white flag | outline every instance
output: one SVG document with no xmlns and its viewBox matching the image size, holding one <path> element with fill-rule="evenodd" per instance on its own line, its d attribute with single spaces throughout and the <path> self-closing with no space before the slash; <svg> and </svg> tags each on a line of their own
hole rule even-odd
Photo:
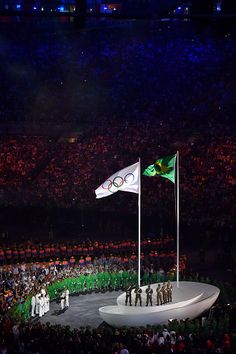
<svg viewBox="0 0 236 354">
<path fill-rule="evenodd" d="M 96 196 L 97 199 L 109 196 L 119 191 L 122 191 L 135 193 L 139 194 L 139 183 L 140 163 L 138 162 L 125 168 L 117 172 L 110 177 L 100 186 L 95 190 Z"/>
</svg>

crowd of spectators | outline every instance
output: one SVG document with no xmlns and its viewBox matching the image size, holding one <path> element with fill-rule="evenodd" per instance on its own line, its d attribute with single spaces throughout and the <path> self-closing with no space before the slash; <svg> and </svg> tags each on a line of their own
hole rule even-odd
<svg viewBox="0 0 236 354">
<path fill-rule="evenodd" d="M 138 329 L 132 328 L 128 329 L 124 328 L 119 329 L 105 328 L 92 329 L 88 327 L 71 330 L 69 326 L 65 326 L 37 323 L 15 323 L 6 318 L 0 323 L 1 343 L 0 349 L 2 353 L 6 354 L 10 353 L 43 354 L 63 353 L 68 354 L 90 354 L 94 353 L 103 354 L 148 354 L 160 353 L 164 354 L 177 353 L 202 354 L 225 354 L 234 353 L 234 348 L 233 337 L 228 334 L 226 325 L 227 319 L 222 318 L 219 322 L 218 326 L 210 321 L 202 326 L 200 320 L 192 321 L 181 321 L 179 324 L 174 321 L 167 326 L 150 327 Z M 221 329 L 220 334 L 218 330 L 221 325 Z"/>
<path fill-rule="evenodd" d="M 28 243 L 25 248 L 21 247 L 25 252 L 24 254 L 18 253 L 20 258 L 13 255 L 15 247 L 12 252 L 12 257 L 8 257 L 3 261 L 4 265 L 0 266 L 0 277 L 1 311 L 6 311 L 10 307 L 25 300 L 30 293 L 37 290 L 42 285 L 46 286 L 64 278 L 77 278 L 86 275 L 95 274 L 94 282 L 98 281 L 97 288 L 108 287 L 109 283 L 112 283 L 109 275 L 107 275 L 107 280 L 101 281 L 97 277 L 99 273 L 109 272 L 110 273 L 136 272 L 137 266 L 136 243 L 129 240 L 119 244 L 110 242 L 104 244 L 96 242 L 82 245 L 76 244 L 62 244 L 44 245 L 38 246 Z M 141 275 L 144 282 L 161 280 L 163 280 L 168 271 L 170 276 L 175 274 L 176 253 L 169 250 L 173 240 L 170 236 L 162 239 L 151 240 L 144 240 L 142 246 L 141 262 L 142 270 Z M 180 270 L 183 275 L 186 265 L 186 256 L 182 255 L 180 259 Z M 124 281 L 119 281 L 119 288 L 125 286 Z M 84 289 L 84 282 L 86 283 L 83 277 L 82 285 L 80 290 Z M 6 256 L 9 249 L 9 246 L 6 251 Z M 95 285 L 91 286 L 94 290 Z"/>
<path fill-rule="evenodd" d="M 214 130 L 219 134 L 217 138 L 210 131 L 189 138 L 178 130 L 178 146 L 171 142 L 172 125 L 163 124 L 157 126 L 140 123 L 135 126 L 129 125 L 124 129 L 119 125 L 108 126 L 105 131 L 97 127 L 96 134 L 91 131 L 72 143 L 68 141 L 54 141 L 44 137 L 5 137 L 1 142 L 0 164 L 1 168 L 0 186 L 1 196 L 1 204 L 19 206 L 23 205 L 28 206 L 38 205 L 45 206 L 91 208 L 98 210 L 114 211 L 118 208 L 124 212 L 131 212 L 137 208 L 136 196 L 124 193 L 99 201 L 95 199 L 94 191 L 105 179 L 116 171 L 136 161 L 141 156 L 143 169 L 157 157 L 174 153 L 178 147 L 180 154 L 180 169 L 181 217 L 186 220 L 213 223 L 221 222 L 226 225 L 233 213 L 233 191 L 236 181 L 234 175 L 234 157 L 236 153 L 234 139 L 221 127 Z M 174 218 L 174 196 L 173 185 L 166 180 L 153 178 L 142 177 L 142 188 L 143 192 L 142 205 L 143 213 L 147 215 L 162 213 Z"/>
<path fill-rule="evenodd" d="M 22 319 L 12 320 L 8 315 L 10 308 L 15 305 L 20 306 L 32 292 L 67 279 L 82 278 L 85 285 L 81 287 L 81 291 L 89 290 L 87 279 L 93 274 L 97 276 L 103 274 L 115 274 L 119 272 L 123 278 L 125 274 L 128 280 L 135 281 L 134 263 L 125 264 L 120 260 L 118 255 L 114 257 L 96 257 L 87 264 L 82 265 L 78 262 L 60 262 L 56 261 L 25 263 L 5 266 L 1 267 L 1 290 L 5 290 L 1 295 L 0 328 L 0 347 L 1 353 L 25 353 L 30 354 L 43 353 L 79 353 L 83 354 L 96 353 L 118 354 L 137 353 L 187 353 L 191 354 L 202 353 L 206 354 L 215 353 L 221 354 L 234 353 L 233 336 L 228 334 L 229 326 L 229 318 L 223 308 L 218 307 L 217 313 L 218 317 L 201 323 L 203 319 L 192 321 L 188 320 L 179 322 L 173 321 L 167 326 L 161 326 L 136 329 L 130 328 L 113 329 L 105 326 L 96 329 L 84 328 L 72 329 L 68 326 L 52 325 L 48 323 L 44 324 L 33 320 L 26 322 Z M 154 269 L 150 266 L 145 268 L 142 276 L 144 283 L 153 282 Z M 166 273 L 160 268 L 157 273 L 159 282 L 166 279 Z M 102 289 L 95 287 L 99 290 L 106 291 L 110 288 L 106 286 Z M 144 274 L 148 276 L 144 282 Z M 50 297 L 55 299 L 55 295 Z"/>
<path fill-rule="evenodd" d="M 93 257 L 100 257 L 103 253 L 105 256 L 121 254 L 120 255 L 130 257 L 134 252 L 136 258 L 136 252 L 139 244 L 134 240 L 108 241 L 104 242 L 98 241 L 87 241 L 83 240 L 83 242 L 73 241 L 67 242 L 45 243 L 40 242 L 39 244 L 28 241 L 25 243 L 13 243 L 15 244 L 3 243 L 0 247 L 0 265 L 16 263 L 19 261 L 38 261 L 48 260 L 51 258 L 59 257 L 61 260 L 63 257 L 70 258 L 71 256 L 80 257 L 89 255 Z M 142 251 L 151 256 L 159 257 L 169 253 L 174 250 L 174 237 L 167 235 L 160 238 L 144 238 L 141 242 L 141 247 Z"/>
<path fill-rule="evenodd" d="M 136 161 L 140 156 L 144 168 L 158 157 L 180 151 L 181 218 L 189 222 L 210 223 L 227 225 L 233 212 L 232 207 L 233 203 L 235 143 L 234 137 L 235 127 L 233 114 L 234 110 L 235 82 L 232 74 L 235 70 L 235 34 L 233 29 L 224 36 L 218 36 L 209 28 L 199 34 L 191 22 L 137 21 L 98 22 L 94 25 L 90 23 L 83 30 L 77 31 L 69 27 L 62 32 L 45 27 L 44 32 L 36 27 L 26 33 L 23 23 L 18 30 L 7 31 L 7 37 L 2 33 L 2 69 L 0 75 L 2 96 L 6 98 L 0 102 L 1 122 L 36 122 L 39 126 L 44 123 L 55 125 L 69 123 L 73 129 L 85 122 L 87 127 L 77 139 L 58 139 L 39 136 L 4 136 L 0 144 L 0 185 L 1 205 L 26 206 L 39 205 L 46 206 L 90 208 L 101 210 L 120 210 L 132 212 L 136 209 L 136 197 L 122 194 L 105 201 L 95 201 L 94 191 L 103 180 L 119 169 Z M 142 212 L 148 215 L 155 213 L 165 215 L 170 219 L 174 214 L 174 198 L 173 187 L 168 181 L 142 178 L 143 195 Z"/>
</svg>

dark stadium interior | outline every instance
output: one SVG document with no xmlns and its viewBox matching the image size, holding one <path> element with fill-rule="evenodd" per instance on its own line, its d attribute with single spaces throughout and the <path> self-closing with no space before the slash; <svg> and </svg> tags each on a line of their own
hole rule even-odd
<svg viewBox="0 0 236 354">
<path fill-rule="evenodd" d="M 152 1 L 92 0 L 59 1 L 0 0 L 0 253 L 0 354 L 23 353 L 31 354 L 62 353 L 66 354 L 106 353 L 235 353 L 236 333 L 236 243 L 235 239 L 236 213 L 235 205 L 236 167 L 236 6 L 233 0 Z M 157 327 L 116 329 L 104 324 L 96 328 L 79 326 L 75 329 L 65 325 L 45 323 L 52 313 L 43 321 L 30 317 L 30 303 L 32 296 L 43 286 L 47 286 L 51 301 L 55 301 L 64 284 L 77 277 L 78 283 L 70 285 L 71 294 L 86 302 L 86 297 L 99 293 L 124 290 L 127 284 L 136 282 L 138 235 L 137 194 L 119 192 L 107 198 L 96 199 L 95 189 L 116 171 L 141 160 L 142 171 L 160 157 L 175 154 L 178 150 L 180 157 L 180 280 L 204 281 L 219 286 L 221 294 L 214 306 L 201 319 L 169 323 L 169 335 L 160 342 L 165 328 Z M 141 176 L 142 209 L 141 284 L 176 280 L 176 234 L 175 185 L 165 178 Z M 102 273 L 105 280 L 99 281 Z M 203 318 L 208 325 L 202 325 Z"/>
</svg>

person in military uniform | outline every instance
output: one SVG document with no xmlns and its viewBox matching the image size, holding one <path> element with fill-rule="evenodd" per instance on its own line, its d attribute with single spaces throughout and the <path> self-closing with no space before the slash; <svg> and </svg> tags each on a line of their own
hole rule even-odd
<svg viewBox="0 0 236 354">
<path fill-rule="evenodd" d="M 161 286 L 159 283 L 156 290 L 157 296 L 157 304 L 156 304 L 157 306 L 162 305 L 163 301 L 162 300 L 162 295 Z"/>
<path fill-rule="evenodd" d="M 167 300 L 168 302 L 172 302 L 172 293 L 173 287 L 170 281 L 171 280 L 168 280 L 167 287 Z"/>
<path fill-rule="evenodd" d="M 167 303 L 167 286 L 165 282 L 164 281 L 161 289 L 161 290 L 163 302 L 164 304 Z"/>
<path fill-rule="evenodd" d="M 149 304 L 149 302 L 152 307 L 152 298 L 153 290 L 150 286 L 150 284 L 149 284 L 146 290 L 146 306 L 150 305 Z"/>
<path fill-rule="evenodd" d="M 135 305 L 136 307 L 138 300 L 141 307 L 142 305 L 142 299 L 141 297 L 142 289 L 137 285 L 134 291 L 136 295 L 135 298 Z"/>
<path fill-rule="evenodd" d="M 126 297 L 125 304 L 126 306 L 129 301 L 129 305 L 132 306 L 132 297 L 131 295 L 132 291 L 132 287 L 130 284 L 126 289 Z"/>
</svg>

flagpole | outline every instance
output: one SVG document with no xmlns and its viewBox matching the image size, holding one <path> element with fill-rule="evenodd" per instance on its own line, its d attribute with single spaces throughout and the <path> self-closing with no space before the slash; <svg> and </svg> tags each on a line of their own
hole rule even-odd
<svg viewBox="0 0 236 354">
<path fill-rule="evenodd" d="M 177 264 L 176 275 L 177 287 L 179 287 L 179 151 L 177 151 L 176 158 L 176 196 L 176 218 L 177 236 Z"/>
<path fill-rule="evenodd" d="M 138 284 L 140 287 L 140 273 L 141 255 L 141 161 L 139 157 L 139 176 L 138 183 L 139 187 L 138 200 Z"/>
</svg>

